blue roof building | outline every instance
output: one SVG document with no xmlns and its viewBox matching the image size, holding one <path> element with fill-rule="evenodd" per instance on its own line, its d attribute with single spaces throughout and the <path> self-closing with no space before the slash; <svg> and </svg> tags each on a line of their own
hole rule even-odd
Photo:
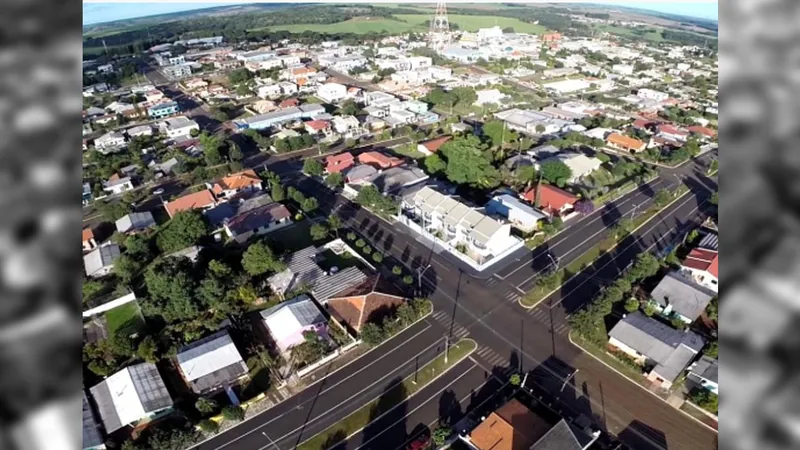
<svg viewBox="0 0 800 450">
<path fill-rule="evenodd" d="M 180 108 L 176 102 L 166 102 L 164 103 L 157 104 L 148 108 L 148 116 L 155 119 L 158 119 L 170 116 L 176 114 L 180 112 Z"/>
</svg>

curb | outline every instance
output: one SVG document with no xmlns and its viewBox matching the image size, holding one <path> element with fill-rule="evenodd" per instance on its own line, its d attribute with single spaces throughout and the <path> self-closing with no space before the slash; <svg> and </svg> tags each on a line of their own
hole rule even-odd
<svg viewBox="0 0 800 450">
<path fill-rule="evenodd" d="M 583 272 L 586 269 L 584 268 L 574 274 L 569 278 L 563 281 L 559 286 L 548 293 L 532 306 L 527 306 L 522 303 L 524 296 L 521 297 L 517 300 L 521 307 L 529 310 L 534 308 L 547 298 L 552 295 L 573 278 Z M 631 235 L 647 224 L 657 216 L 658 214 L 671 206 L 679 200 L 691 193 L 691 191 L 687 191 L 676 198 L 668 204 L 663 207 L 650 218 L 631 231 L 628 235 Z M 617 242 L 607 250 L 604 254 L 616 248 L 620 244 Z M 600 255 L 587 266 L 588 267 L 604 255 Z M 594 247 L 591 248 L 575 258 L 578 259 Z"/>
<path fill-rule="evenodd" d="M 586 350 L 572 339 L 572 330 L 568 334 L 568 339 L 570 343 L 579 349 L 585 354 L 588 355 L 608 368 L 649 394 L 657 398 L 674 409 L 678 411 L 685 416 L 700 424 L 710 430 L 718 434 L 718 430 L 701 421 L 685 412 L 671 405 L 664 399 L 647 389 L 639 383 L 616 369 Z"/>
</svg>

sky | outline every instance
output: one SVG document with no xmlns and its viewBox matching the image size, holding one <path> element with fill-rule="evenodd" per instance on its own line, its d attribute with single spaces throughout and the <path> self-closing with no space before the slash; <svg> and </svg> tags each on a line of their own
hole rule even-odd
<svg viewBox="0 0 800 450">
<path fill-rule="evenodd" d="M 231 1 L 233 2 L 192 2 L 172 3 L 168 2 L 150 3 L 139 2 L 131 3 L 123 3 L 119 2 L 111 3 L 83 3 L 83 24 L 87 25 L 125 19 L 161 14 L 207 8 L 218 6 L 240 4 L 244 2 Z M 634 7 L 701 18 L 717 20 L 718 16 L 717 11 L 718 5 L 716 1 L 684 1 L 662 2 L 638 1 L 616 1 L 608 0 L 600 2 L 591 2 L 612 5 L 617 5 Z"/>
</svg>

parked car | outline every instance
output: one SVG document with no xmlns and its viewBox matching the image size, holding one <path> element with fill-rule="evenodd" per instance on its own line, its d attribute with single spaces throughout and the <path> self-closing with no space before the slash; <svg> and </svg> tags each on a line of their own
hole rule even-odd
<svg viewBox="0 0 800 450">
<path fill-rule="evenodd" d="M 155 189 L 151 192 L 153 196 L 154 195 L 160 195 L 164 194 L 165 190 L 162 188 L 158 188 L 156 189 Z"/>
</svg>

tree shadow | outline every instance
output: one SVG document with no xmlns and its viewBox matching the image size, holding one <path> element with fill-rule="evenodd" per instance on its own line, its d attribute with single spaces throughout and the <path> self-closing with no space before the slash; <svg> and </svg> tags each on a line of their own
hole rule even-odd
<svg viewBox="0 0 800 450">
<path fill-rule="evenodd" d="M 347 446 L 345 441 L 347 437 L 345 432 L 342 430 L 337 430 L 334 434 L 328 437 L 325 441 L 319 448 L 319 450 L 344 450 Z"/>
<path fill-rule="evenodd" d="M 362 430 L 362 443 L 368 443 L 368 448 L 394 448 L 397 444 L 405 441 L 407 437 L 406 422 L 408 393 L 400 377 L 394 377 L 370 411 L 369 418 L 369 424 Z"/>
<path fill-rule="evenodd" d="M 453 426 L 462 414 L 460 403 L 456 395 L 453 391 L 448 389 L 441 394 L 439 400 L 439 425 L 447 427 Z"/>
<path fill-rule="evenodd" d="M 410 255 L 411 251 L 410 246 L 406 245 L 401 255 L 401 260 L 404 264 L 409 262 Z"/>
</svg>

